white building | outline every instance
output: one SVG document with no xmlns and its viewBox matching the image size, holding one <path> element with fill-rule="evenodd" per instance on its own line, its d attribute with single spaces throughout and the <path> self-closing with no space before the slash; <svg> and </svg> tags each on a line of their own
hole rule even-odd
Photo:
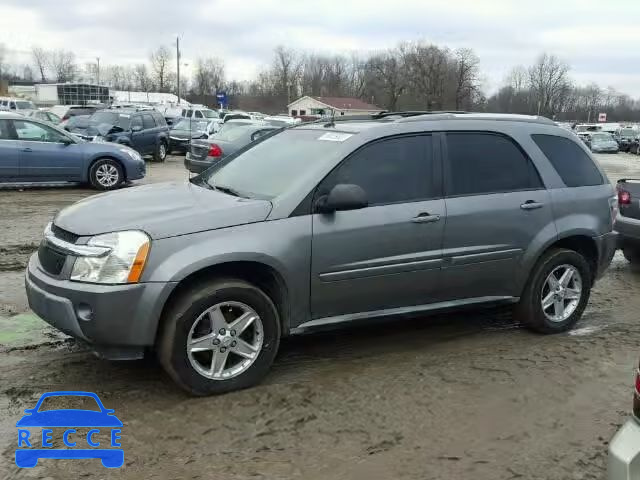
<svg viewBox="0 0 640 480">
<path fill-rule="evenodd" d="M 371 114 L 379 113 L 384 110 L 374 105 L 369 104 L 357 98 L 343 97 L 304 96 L 288 105 L 288 114 L 294 117 L 301 116 L 313 116 L 317 115 L 324 116 L 341 116 Z"/>
<path fill-rule="evenodd" d="M 169 93 L 147 92 L 139 91 L 123 91 L 111 90 L 111 95 L 114 101 L 118 103 L 148 104 L 151 105 L 174 105 L 178 104 L 178 98 L 176 95 Z M 183 99 L 180 99 L 180 105 L 185 105 L 189 107 L 190 103 Z"/>
</svg>

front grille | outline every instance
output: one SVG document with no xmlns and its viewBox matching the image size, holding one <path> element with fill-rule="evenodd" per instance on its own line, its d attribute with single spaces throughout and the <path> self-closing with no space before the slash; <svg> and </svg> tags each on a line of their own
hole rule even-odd
<svg viewBox="0 0 640 480">
<path fill-rule="evenodd" d="M 57 237 L 69 243 L 75 243 L 79 237 L 79 236 L 63 229 L 59 227 L 52 223 L 51 229 L 52 233 Z"/>
<path fill-rule="evenodd" d="M 42 243 L 38 250 L 38 258 L 43 269 L 48 273 L 52 275 L 59 275 L 61 272 L 66 260 L 66 255 L 57 252 Z"/>
</svg>

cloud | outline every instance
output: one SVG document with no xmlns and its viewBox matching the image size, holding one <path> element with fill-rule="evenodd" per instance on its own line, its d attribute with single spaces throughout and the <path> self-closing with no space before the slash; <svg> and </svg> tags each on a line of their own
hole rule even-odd
<svg viewBox="0 0 640 480">
<path fill-rule="evenodd" d="M 543 50 L 554 54 L 571 64 L 573 77 L 580 83 L 599 82 L 640 97 L 640 73 L 634 71 L 639 59 L 640 30 L 635 25 L 640 15 L 640 2 L 585 0 L 539 0 L 535 2 L 508 0 L 459 0 L 452 2 L 437 0 L 407 0 L 391 2 L 356 0 L 110 0 L 106 2 L 87 2 L 83 0 L 4 0 L 0 22 L 0 40 L 9 50 L 9 60 L 15 63 L 28 63 L 31 44 L 38 44 L 48 48 L 65 48 L 75 52 L 80 63 L 100 57 L 102 64 L 132 64 L 146 61 L 151 51 L 161 45 L 174 45 L 176 33 L 180 35 L 184 62 L 192 65 L 199 56 L 217 56 L 225 60 L 228 77 L 244 80 L 251 78 L 271 61 L 273 48 L 280 44 L 309 51 L 328 53 L 370 52 L 396 46 L 399 42 L 422 40 L 453 48 L 470 47 L 478 54 L 488 90 L 495 90 L 511 67 L 517 64 L 530 64 Z"/>
</svg>

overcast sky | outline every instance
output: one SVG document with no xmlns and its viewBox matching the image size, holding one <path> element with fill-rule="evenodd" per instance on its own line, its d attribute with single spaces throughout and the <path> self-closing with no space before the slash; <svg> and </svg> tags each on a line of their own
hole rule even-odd
<svg viewBox="0 0 640 480">
<path fill-rule="evenodd" d="M 8 49 L 8 62 L 25 63 L 30 61 L 29 49 L 35 44 L 48 48 L 62 48 L 75 51 L 79 64 L 101 57 L 101 65 L 146 62 L 150 51 L 162 44 L 175 44 L 175 35 L 180 34 L 184 63 L 193 63 L 198 56 L 218 56 L 224 60 L 228 79 L 249 80 L 270 61 L 273 48 L 279 44 L 315 52 L 362 52 L 392 47 L 402 40 L 423 40 L 443 46 L 473 48 L 479 57 L 487 91 L 495 91 L 512 65 L 530 63 L 543 51 L 555 54 L 570 64 L 572 77 L 581 85 L 594 81 L 605 87 L 610 85 L 634 96 L 640 95 L 640 0 L 454 0 L 134 0 L 0 0 L 0 40 Z"/>
</svg>

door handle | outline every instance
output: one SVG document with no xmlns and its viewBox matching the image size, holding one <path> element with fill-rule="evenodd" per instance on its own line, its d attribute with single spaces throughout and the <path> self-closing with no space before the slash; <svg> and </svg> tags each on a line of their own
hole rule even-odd
<svg viewBox="0 0 640 480">
<path fill-rule="evenodd" d="M 22 152 L 30 152 L 34 151 L 30 148 L 29 147 L 22 149 Z"/>
<path fill-rule="evenodd" d="M 531 200 L 527 200 L 526 202 L 520 205 L 520 208 L 524 210 L 531 210 L 541 208 L 545 205 L 544 204 Z"/>
<path fill-rule="evenodd" d="M 440 220 L 440 215 L 430 215 L 429 213 L 423 212 L 410 220 L 414 223 L 431 223 L 436 222 Z"/>
</svg>

